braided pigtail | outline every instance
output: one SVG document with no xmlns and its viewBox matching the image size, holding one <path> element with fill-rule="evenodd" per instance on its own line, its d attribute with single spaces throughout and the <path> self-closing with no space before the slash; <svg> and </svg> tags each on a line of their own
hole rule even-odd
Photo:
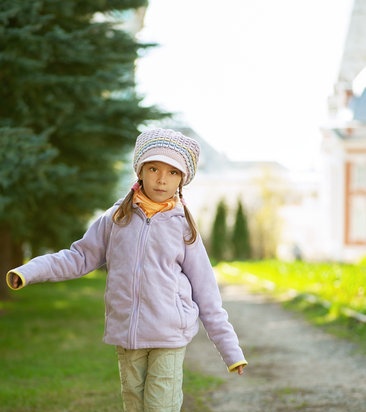
<svg viewBox="0 0 366 412">
<path fill-rule="evenodd" d="M 138 190 L 140 187 L 142 182 L 138 180 L 132 187 L 129 193 L 128 193 L 123 201 L 119 207 L 118 207 L 113 216 L 113 222 L 119 225 L 123 226 L 127 226 L 130 222 L 132 218 L 133 210 L 133 200 L 134 192 Z"/>
<path fill-rule="evenodd" d="M 179 197 L 184 209 L 184 213 L 187 221 L 190 228 L 191 234 L 189 238 L 184 240 L 187 245 L 188 244 L 192 244 L 196 241 L 198 234 L 198 232 L 196 224 L 186 204 L 182 191 L 182 184 L 180 184 L 179 189 Z"/>
</svg>

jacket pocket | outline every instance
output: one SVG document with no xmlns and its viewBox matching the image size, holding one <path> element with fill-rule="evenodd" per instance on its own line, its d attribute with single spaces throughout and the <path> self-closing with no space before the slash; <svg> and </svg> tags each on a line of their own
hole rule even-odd
<svg viewBox="0 0 366 412">
<path fill-rule="evenodd" d="M 182 329 L 186 329 L 187 325 L 187 318 L 183 305 L 183 303 L 178 293 L 176 296 L 176 305 L 180 320 L 180 328 Z"/>
</svg>

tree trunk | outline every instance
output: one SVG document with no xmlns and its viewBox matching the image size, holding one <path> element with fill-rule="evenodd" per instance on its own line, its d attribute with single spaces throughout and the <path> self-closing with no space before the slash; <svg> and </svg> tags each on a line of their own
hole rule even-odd
<svg viewBox="0 0 366 412">
<path fill-rule="evenodd" d="M 10 298 L 9 289 L 6 284 L 5 278 L 7 271 L 22 264 L 23 262 L 23 255 L 22 244 L 18 242 L 14 241 L 11 235 L 11 231 L 6 226 L 1 226 L 0 229 L 0 301 L 6 300 Z"/>
</svg>

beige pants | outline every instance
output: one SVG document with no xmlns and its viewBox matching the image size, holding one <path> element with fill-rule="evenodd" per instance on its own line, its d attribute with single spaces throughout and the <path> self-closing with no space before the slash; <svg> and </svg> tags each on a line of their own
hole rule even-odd
<svg viewBox="0 0 366 412">
<path fill-rule="evenodd" d="M 127 350 L 118 346 L 117 348 L 118 360 L 121 382 L 121 388 L 124 412 L 180 412 L 183 400 L 182 386 L 183 380 L 183 364 L 186 348 L 170 349 L 149 349 Z"/>
</svg>

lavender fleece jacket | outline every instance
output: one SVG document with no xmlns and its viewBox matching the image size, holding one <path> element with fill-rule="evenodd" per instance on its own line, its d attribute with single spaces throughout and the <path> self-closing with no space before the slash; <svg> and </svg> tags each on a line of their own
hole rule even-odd
<svg viewBox="0 0 366 412">
<path fill-rule="evenodd" d="M 186 346 L 198 332 L 198 318 L 200 318 L 209 337 L 217 348 L 230 371 L 240 364 L 247 364 L 239 344 L 237 336 L 224 309 L 215 277 L 204 246 L 200 237 L 192 245 L 186 245 L 183 240 L 189 229 L 182 208 L 178 206 L 168 212 L 158 213 L 148 220 L 140 208 L 136 207 L 130 224 L 126 228 L 112 223 L 112 217 L 121 200 L 93 223 L 86 232 L 83 238 L 73 243 L 70 248 L 35 258 L 8 273 L 8 282 L 9 286 L 12 271 L 21 276 L 24 285 L 47 281 L 56 282 L 80 277 L 106 264 L 108 273 L 105 296 L 106 313 L 104 343 L 121 346 L 127 349 L 152 348 L 176 348 Z"/>
</svg>

